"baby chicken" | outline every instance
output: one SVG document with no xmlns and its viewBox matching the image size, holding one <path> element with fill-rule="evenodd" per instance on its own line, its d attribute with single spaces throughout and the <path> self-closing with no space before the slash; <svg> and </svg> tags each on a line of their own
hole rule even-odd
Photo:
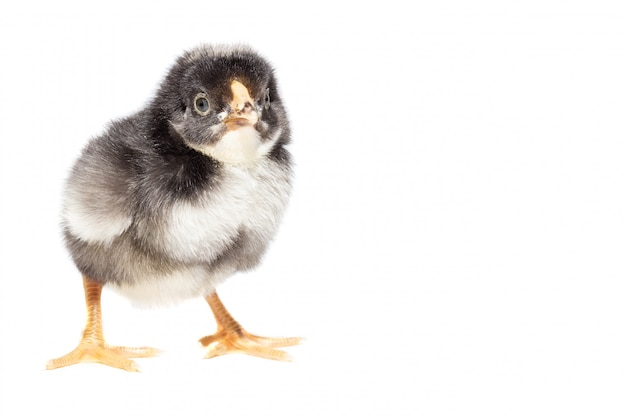
<svg viewBox="0 0 626 417">
<path fill-rule="evenodd" d="M 105 133 L 89 142 L 73 167 L 65 188 L 62 221 L 66 245 L 83 279 L 87 309 L 87 322 L 79 346 L 66 355 L 48 362 L 47 369 L 53 369 L 82 362 L 97 362 L 130 371 L 139 369 L 130 358 L 154 356 L 158 350 L 145 347 L 133 348 L 107 345 L 103 336 L 100 299 L 102 288 L 106 285 L 141 305 L 168 305 L 194 297 L 205 297 L 217 321 L 217 333 L 199 340 L 207 348 L 205 358 L 232 352 L 242 352 L 266 358 L 285 360 L 288 354 L 275 348 L 299 344 L 300 338 L 265 338 L 248 333 L 230 315 L 216 294 L 216 286 L 234 273 L 257 267 L 279 227 L 291 190 L 291 157 L 286 147 L 290 139 L 290 129 L 273 70 L 269 63 L 250 48 L 243 46 L 208 46 L 204 45 L 183 54 L 172 67 L 153 98 L 144 109 L 131 116 L 111 123 Z"/>
</svg>

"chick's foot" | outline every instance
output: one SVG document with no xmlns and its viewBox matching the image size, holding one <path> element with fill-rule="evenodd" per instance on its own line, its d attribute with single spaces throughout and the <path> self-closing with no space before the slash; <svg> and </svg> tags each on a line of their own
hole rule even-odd
<svg viewBox="0 0 626 417">
<path fill-rule="evenodd" d="M 101 298 L 102 284 L 83 276 L 83 281 L 87 311 L 87 321 L 80 344 L 71 352 L 59 358 L 48 361 L 45 367 L 49 370 L 85 362 L 95 362 L 129 371 L 138 371 L 138 366 L 128 358 L 140 358 L 156 356 L 160 351 L 156 349 L 147 347 L 134 348 L 115 346 L 110 346 L 105 343 L 102 328 Z"/>
<path fill-rule="evenodd" d="M 215 316 L 218 326 L 217 333 L 202 338 L 198 341 L 206 348 L 205 358 L 210 358 L 230 353 L 243 353 L 264 358 L 285 361 L 290 361 L 290 356 L 285 352 L 276 348 L 298 345 L 302 339 L 298 337 L 275 338 L 258 336 L 247 332 L 239 323 L 235 321 L 225 308 L 215 292 L 206 298 Z"/>
<path fill-rule="evenodd" d="M 136 348 L 116 346 L 109 346 L 103 343 L 96 341 L 83 338 L 76 349 L 65 355 L 59 358 L 51 360 L 46 364 L 46 368 L 50 370 L 66 366 L 87 362 L 94 362 L 133 372 L 137 372 L 139 369 L 136 363 L 128 358 L 143 358 L 155 356 L 160 352 L 156 349 L 145 347 Z"/>
<path fill-rule="evenodd" d="M 230 353 L 244 353 L 255 356 L 282 361 L 289 361 L 290 357 L 286 352 L 274 348 L 297 345 L 302 340 L 298 337 L 280 338 L 261 337 L 249 333 L 239 326 L 233 330 L 222 329 L 212 335 L 204 337 L 198 341 L 207 348 L 204 358 L 210 358 Z"/>
</svg>

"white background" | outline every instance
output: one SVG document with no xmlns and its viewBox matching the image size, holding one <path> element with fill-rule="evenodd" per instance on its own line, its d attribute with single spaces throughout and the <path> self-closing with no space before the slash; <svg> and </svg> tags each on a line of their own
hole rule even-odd
<svg viewBox="0 0 626 417">
<path fill-rule="evenodd" d="M 626 13 L 620 1 L 475 1 L 297 2 L 244 1 L 114 2 L 22 2 L 0 12 L 0 412 L 1 416 L 64 415 L 127 416 L 623 416 L 626 412 L 626 220 Z M 58 226 L 62 184 L 81 147 L 111 120 L 139 109 L 148 100 L 176 56 L 201 42 L 246 42 L 260 51 L 274 63 L 293 126 L 293 153 L 298 164 L 295 194 L 280 234 L 259 270 L 230 279 L 219 291 L 227 307 L 248 330 L 264 335 L 307 337 L 306 344 L 289 349 L 295 362 L 281 363 L 239 355 L 204 360 L 195 340 L 216 330 L 209 308 L 200 298 L 170 309 L 138 310 L 116 294 L 105 290 L 103 298 L 105 335 L 110 343 L 155 346 L 166 351 L 161 357 L 138 360 L 143 372 L 136 375 L 90 363 L 46 372 L 45 361 L 68 352 L 77 343 L 85 320 L 81 280 L 63 247 Z"/>
</svg>

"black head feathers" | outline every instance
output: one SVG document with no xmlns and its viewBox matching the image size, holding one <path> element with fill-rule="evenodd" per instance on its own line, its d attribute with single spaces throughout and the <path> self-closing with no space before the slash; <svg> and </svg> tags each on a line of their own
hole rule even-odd
<svg viewBox="0 0 626 417">
<path fill-rule="evenodd" d="M 288 122 L 277 87 L 273 69 L 267 60 L 246 46 L 201 46 L 183 54 L 169 71 L 150 106 L 153 121 L 159 141 L 168 140 L 184 143 L 188 147 L 226 163 L 240 163 L 257 159 L 270 153 L 276 143 L 286 144 L 289 136 Z"/>
</svg>

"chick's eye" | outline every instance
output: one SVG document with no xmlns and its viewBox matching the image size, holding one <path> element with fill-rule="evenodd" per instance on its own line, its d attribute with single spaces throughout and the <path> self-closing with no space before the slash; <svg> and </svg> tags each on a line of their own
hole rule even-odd
<svg viewBox="0 0 626 417">
<path fill-rule="evenodd" d="M 263 102 L 264 108 L 266 108 L 266 109 L 270 107 L 270 90 L 271 89 L 267 88 L 264 93 Z"/>
<path fill-rule="evenodd" d="M 201 93 L 197 94 L 194 100 L 194 109 L 199 115 L 204 116 L 208 114 L 210 109 L 209 101 L 204 93 Z"/>
</svg>

